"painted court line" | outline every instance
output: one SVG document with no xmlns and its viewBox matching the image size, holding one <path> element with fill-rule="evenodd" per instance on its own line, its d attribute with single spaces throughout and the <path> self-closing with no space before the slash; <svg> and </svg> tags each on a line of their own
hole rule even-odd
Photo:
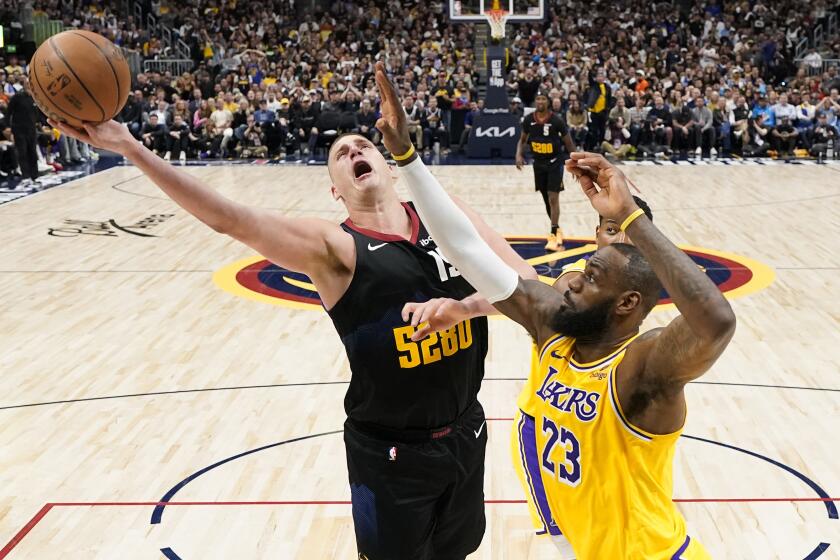
<svg viewBox="0 0 840 560">
<path fill-rule="evenodd" d="M 279 500 L 277 501 L 195 501 L 173 502 L 140 501 L 130 502 L 58 502 L 45 504 L 11 539 L 0 551 L 0 560 L 6 558 L 36 525 L 55 507 L 120 507 L 183 506 L 300 506 L 327 505 L 351 505 L 350 500 Z M 676 503 L 760 503 L 783 502 L 795 503 L 806 502 L 840 502 L 840 498 L 800 498 L 796 497 L 784 498 L 677 498 L 672 501 Z M 517 499 L 491 499 L 484 502 L 489 505 L 526 504 L 525 500 Z"/>
</svg>

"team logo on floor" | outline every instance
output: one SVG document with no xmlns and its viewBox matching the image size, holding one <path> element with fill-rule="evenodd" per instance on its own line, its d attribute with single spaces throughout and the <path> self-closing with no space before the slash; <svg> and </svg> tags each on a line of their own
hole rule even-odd
<svg viewBox="0 0 840 560">
<path fill-rule="evenodd" d="M 257 256 L 233 263 L 214 273 L 214 281 L 220 288 L 241 297 L 272 304 L 301 309 L 322 309 L 321 301 L 313 284 L 306 275 L 287 270 Z M 696 247 L 681 247 L 730 299 L 759 291 L 769 285 L 775 279 L 773 270 L 760 262 L 737 255 Z M 508 241 L 518 254 L 532 264 L 544 282 L 550 283 L 559 276 L 563 267 L 582 258 L 586 258 L 595 252 L 596 246 L 592 240 L 582 239 L 565 239 L 565 251 L 553 253 L 545 253 L 545 237 L 507 237 Z M 673 306 L 667 294 L 663 292 L 657 309 Z"/>
</svg>

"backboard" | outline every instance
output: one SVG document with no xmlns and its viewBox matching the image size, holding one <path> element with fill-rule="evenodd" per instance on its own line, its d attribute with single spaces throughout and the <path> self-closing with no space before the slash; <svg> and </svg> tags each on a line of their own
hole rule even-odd
<svg viewBox="0 0 840 560">
<path fill-rule="evenodd" d="M 452 21 L 461 22 L 486 22 L 488 18 L 484 14 L 489 10 L 505 10 L 509 14 L 507 22 L 512 23 L 543 20 L 546 14 L 544 0 L 449 0 L 449 16 Z"/>
</svg>

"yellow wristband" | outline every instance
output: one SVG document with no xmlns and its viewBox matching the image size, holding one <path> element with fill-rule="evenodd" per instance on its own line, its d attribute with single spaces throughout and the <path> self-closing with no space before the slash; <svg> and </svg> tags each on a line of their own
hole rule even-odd
<svg viewBox="0 0 840 560">
<path fill-rule="evenodd" d="M 396 161 L 402 161 L 406 160 L 412 156 L 415 152 L 415 148 L 412 144 L 408 151 L 404 154 L 400 155 L 392 154 L 392 158 Z"/>
<path fill-rule="evenodd" d="M 630 214 L 623 222 L 620 227 L 620 231 L 625 231 L 632 223 L 634 221 L 640 216 L 644 215 L 644 209 L 639 208 Z"/>
</svg>

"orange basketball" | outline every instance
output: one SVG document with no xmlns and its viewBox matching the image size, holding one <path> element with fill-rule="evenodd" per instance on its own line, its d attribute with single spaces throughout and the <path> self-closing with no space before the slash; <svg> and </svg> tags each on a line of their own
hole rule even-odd
<svg viewBox="0 0 840 560">
<path fill-rule="evenodd" d="M 50 37 L 37 49 L 30 63 L 29 70 L 30 90 L 36 104 L 48 117 L 78 127 L 84 122 L 97 123 L 110 120 L 120 112 L 127 100 L 131 85 L 131 77 L 128 65 L 120 49 L 107 39 L 95 33 L 77 30 L 69 30 Z"/>
</svg>

